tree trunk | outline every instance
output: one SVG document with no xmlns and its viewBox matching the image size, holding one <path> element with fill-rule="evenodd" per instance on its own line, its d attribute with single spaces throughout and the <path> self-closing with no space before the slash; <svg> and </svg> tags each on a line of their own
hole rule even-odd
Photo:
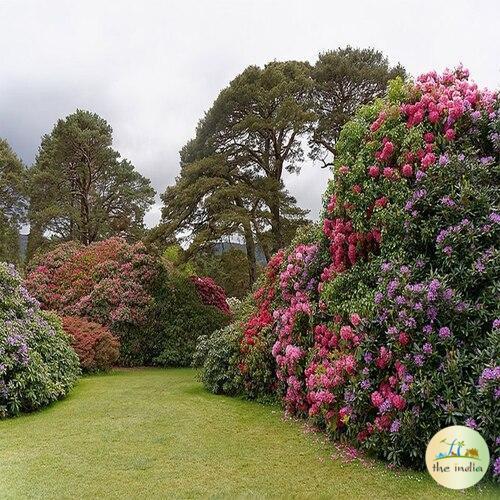
<svg viewBox="0 0 500 500">
<path fill-rule="evenodd" d="M 280 250 L 284 245 L 281 223 L 280 205 L 277 193 L 276 195 L 272 200 L 269 207 L 271 212 L 271 230 L 273 237 L 272 248 L 273 254 Z"/>
<path fill-rule="evenodd" d="M 251 227 L 250 222 L 243 223 L 246 249 L 248 263 L 249 281 L 250 287 L 252 287 L 256 280 L 257 275 L 256 268 L 256 254 L 255 243 Z"/>
<path fill-rule="evenodd" d="M 270 253 L 268 248 L 257 225 L 254 220 L 254 228 L 257 239 L 257 241 L 264 254 L 267 263 L 269 262 L 272 256 Z"/>
</svg>

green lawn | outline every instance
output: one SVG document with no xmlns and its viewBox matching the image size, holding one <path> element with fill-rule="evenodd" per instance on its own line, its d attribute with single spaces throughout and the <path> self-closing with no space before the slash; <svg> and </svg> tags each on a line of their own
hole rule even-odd
<svg viewBox="0 0 500 500">
<path fill-rule="evenodd" d="M 78 498 L 231 497 L 392 498 L 424 498 L 457 497 L 457 493 L 440 488 L 424 473 L 390 471 L 385 465 L 331 458 L 335 449 L 320 436 L 304 432 L 303 424 L 282 420 L 281 409 L 207 393 L 196 380 L 194 371 L 189 369 L 138 369 L 114 371 L 111 375 L 85 377 L 68 398 L 39 413 L 0 422 L 0 498 Z M 467 490 L 468 495 L 492 497 L 499 492 L 490 485 L 481 489 Z"/>
</svg>

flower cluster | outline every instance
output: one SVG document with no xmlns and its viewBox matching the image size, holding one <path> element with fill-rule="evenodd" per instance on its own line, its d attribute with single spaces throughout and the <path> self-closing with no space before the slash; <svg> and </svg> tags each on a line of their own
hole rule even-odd
<svg viewBox="0 0 500 500">
<path fill-rule="evenodd" d="M 216 307 L 225 314 L 229 315 L 231 313 L 224 289 L 215 283 L 213 279 L 209 277 L 203 277 L 193 276 L 191 278 L 202 301 L 206 305 L 210 305 Z"/>
<path fill-rule="evenodd" d="M 80 365 L 83 371 L 91 372 L 109 370 L 118 359 L 120 343 L 117 337 L 112 334 L 107 328 L 99 324 L 88 321 L 82 318 L 65 316 L 61 318 L 64 331 L 68 334 L 71 339 L 71 344 L 78 356 L 80 361 Z"/>
</svg>

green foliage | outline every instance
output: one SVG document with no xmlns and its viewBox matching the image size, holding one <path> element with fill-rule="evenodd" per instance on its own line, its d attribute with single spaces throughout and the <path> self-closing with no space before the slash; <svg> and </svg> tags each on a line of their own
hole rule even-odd
<svg viewBox="0 0 500 500">
<path fill-rule="evenodd" d="M 195 269 L 197 274 L 201 276 L 208 276 L 214 279 L 216 283 L 223 287 L 228 297 L 233 297 L 242 298 L 247 294 L 250 289 L 249 277 L 247 270 L 247 259 L 244 252 L 236 248 L 232 248 L 219 255 L 215 255 L 210 252 L 199 253 L 194 256 L 192 260 L 192 269 Z"/>
<path fill-rule="evenodd" d="M 238 361 L 240 353 L 241 332 L 234 323 L 222 329 L 217 330 L 208 336 L 206 335 L 199 337 L 198 342 L 193 360 L 193 365 L 201 368 L 200 375 L 200 379 L 206 388 L 213 393 L 218 394 L 237 395 L 243 392 L 241 376 L 238 366 Z"/>
<path fill-rule="evenodd" d="M 228 317 L 214 306 L 207 306 L 202 303 L 195 286 L 191 280 L 174 272 L 168 273 L 164 272 L 160 276 L 154 291 L 154 303 L 148 313 L 148 324 L 144 334 L 145 338 L 142 350 L 146 349 L 147 360 L 154 365 L 167 366 L 190 366 L 196 346 L 197 341 L 200 336 L 210 334 L 228 323 Z"/>
<path fill-rule="evenodd" d="M 78 110 L 63 120 L 59 120 L 50 134 L 44 136 L 34 165 L 30 172 L 30 212 L 31 238 L 29 249 L 30 256 L 43 241 L 44 234 L 48 231 L 58 240 L 78 240 L 85 244 L 120 234 L 136 239 L 142 234 L 144 213 L 153 204 L 154 192 L 149 181 L 137 172 L 128 160 L 120 158 L 120 154 L 112 148 L 112 129 L 104 119 L 87 111 Z"/>
</svg>

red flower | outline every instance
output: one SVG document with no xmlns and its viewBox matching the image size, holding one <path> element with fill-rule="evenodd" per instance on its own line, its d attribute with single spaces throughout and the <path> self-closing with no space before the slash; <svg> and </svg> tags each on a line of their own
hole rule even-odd
<svg viewBox="0 0 500 500">
<path fill-rule="evenodd" d="M 402 168 L 402 172 L 403 176 L 407 177 L 411 177 L 413 174 L 413 169 L 411 165 L 409 164 L 404 164 Z"/>
</svg>

